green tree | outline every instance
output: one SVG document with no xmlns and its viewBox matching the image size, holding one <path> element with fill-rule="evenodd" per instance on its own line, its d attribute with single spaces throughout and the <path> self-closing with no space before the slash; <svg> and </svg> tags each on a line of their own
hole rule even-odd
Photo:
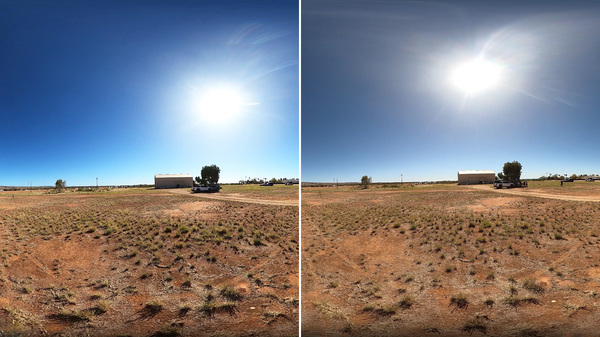
<svg viewBox="0 0 600 337">
<path fill-rule="evenodd" d="M 66 180 L 58 179 L 55 183 L 55 190 L 58 192 L 62 192 L 66 187 Z"/>
<path fill-rule="evenodd" d="M 361 179 L 361 185 L 363 189 L 367 189 L 371 183 L 372 182 L 372 178 L 367 176 L 368 175 L 364 175 Z"/>
<path fill-rule="evenodd" d="M 520 181 L 522 166 L 518 161 L 514 161 L 512 162 L 508 162 L 504 164 L 503 171 L 503 175 L 505 179 L 509 182 L 513 182 L 514 183 Z"/>
<path fill-rule="evenodd" d="M 203 166 L 201 172 L 201 176 L 200 183 L 203 184 L 214 185 L 218 183 L 220 172 L 220 168 L 217 166 L 213 164 L 214 165 L 207 166 Z"/>
</svg>

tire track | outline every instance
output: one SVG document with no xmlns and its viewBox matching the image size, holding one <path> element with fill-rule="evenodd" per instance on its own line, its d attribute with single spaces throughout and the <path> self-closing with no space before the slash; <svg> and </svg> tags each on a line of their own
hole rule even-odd
<svg viewBox="0 0 600 337">
<path fill-rule="evenodd" d="M 216 200 L 229 201 L 248 203 L 267 205 L 284 206 L 292 206 L 299 207 L 299 200 L 278 200 L 256 199 L 251 198 L 237 197 L 219 194 L 203 193 L 191 193 L 186 190 L 178 189 L 170 190 L 168 192 L 177 194 L 190 195 L 197 197 Z"/>
<path fill-rule="evenodd" d="M 470 185 L 469 188 L 474 189 L 488 191 L 493 191 L 499 193 L 509 194 L 513 195 L 535 197 L 568 201 L 591 202 L 600 202 L 600 196 L 569 196 L 559 195 L 537 192 L 528 192 L 522 191 L 515 189 L 500 189 L 492 188 L 488 185 Z"/>
</svg>

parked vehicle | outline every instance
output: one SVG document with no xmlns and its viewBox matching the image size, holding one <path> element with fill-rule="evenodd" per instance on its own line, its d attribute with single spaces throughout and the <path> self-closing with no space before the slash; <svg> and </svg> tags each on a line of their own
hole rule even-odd
<svg viewBox="0 0 600 337">
<path fill-rule="evenodd" d="M 271 182 L 263 182 L 265 183 L 261 183 L 260 186 L 273 186 L 273 183 Z"/>
<path fill-rule="evenodd" d="M 527 181 L 519 181 L 521 180 L 514 182 L 508 182 L 497 180 L 495 180 L 493 184 L 494 188 L 500 189 L 504 187 L 508 188 L 523 187 L 527 187 L 528 185 Z"/>
<path fill-rule="evenodd" d="M 494 180 L 493 186 L 498 189 L 500 189 L 504 187 L 511 188 L 515 187 L 515 184 L 510 182 L 506 182 L 498 180 L 496 180 L 495 182 Z"/>
<path fill-rule="evenodd" d="M 191 191 L 194 193 L 207 193 L 218 192 L 221 188 L 218 184 L 217 185 L 209 186 L 195 186 L 191 188 Z"/>
</svg>

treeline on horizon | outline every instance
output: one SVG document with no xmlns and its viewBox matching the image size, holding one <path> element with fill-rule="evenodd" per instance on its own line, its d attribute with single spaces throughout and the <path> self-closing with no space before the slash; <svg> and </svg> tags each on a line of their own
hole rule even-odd
<svg viewBox="0 0 600 337">
<path fill-rule="evenodd" d="M 249 179 L 249 178 L 245 180 L 239 180 L 238 184 L 261 184 L 265 182 L 270 182 L 274 184 L 284 184 L 289 181 L 296 183 L 298 183 L 300 179 L 296 178 L 273 178 L 269 179 L 265 178 L 255 178 Z"/>
<path fill-rule="evenodd" d="M 573 174 L 569 176 L 564 174 L 561 175 L 557 174 L 549 174 L 546 176 L 542 176 L 538 178 L 527 178 L 522 180 L 534 181 L 555 180 L 561 180 L 568 176 L 569 179 L 580 180 L 584 180 L 588 178 L 594 178 L 600 180 L 600 176 L 593 174 Z M 402 185 L 436 184 L 454 184 L 458 183 L 458 180 L 440 180 L 438 181 L 427 181 L 405 182 L 372 182 L 371 185 L 375 185 L 383 187 L 398 187 Z M 361 185 L 360 180 L 355 182 L 302 182 L 302 186 L 311 187 L 343 186 Z"/>
</svg>

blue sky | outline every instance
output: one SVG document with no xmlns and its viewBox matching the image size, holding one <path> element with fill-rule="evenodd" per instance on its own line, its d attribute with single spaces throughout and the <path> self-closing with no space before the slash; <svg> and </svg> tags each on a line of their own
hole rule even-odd
<svg viewBox="0 0 600 337">
<path fill-rule="evenodd" d="M 0 185 L 24 186 L 30 183 L 36 186 L 53 185 L 57 179 L 67 180 L 67 186 L 94 185 L 98 176 L 100 185 L 153 183 L 153 175 L 163 173 L 185 173 L 200 175 L 201 166 L 215 164 L 221 167 L 221 182 L 236 182 L 247 177 L 299 177 L 299 5 L 294 1 L 68 1 L 0 1 L 0 178 Z M 213 102 L 209 97 L 222 96 L 221 101 Z"/>
<path fill-rule="evenodd" d="M 600 173 L 600 112 L 600 58 L 600 1 L 355 1 L 305 0 L 302 4 L 302 136 L 302 180 L 308 182 L 359 181 L 361 176 L 368 175 L 376 181 L 456 180 L 458 170 L 493 170 L 500 173 L 505 162 L 517 160 L 523 165 L 522 178 L 536 178 L 546 174 Z M 500 77 L 495 86 L 480 92 L 467 92 L 453 83 L 451 79 L 457 66 L 476 58 L 483 58 L 499 69 Z"/>
</svg>

